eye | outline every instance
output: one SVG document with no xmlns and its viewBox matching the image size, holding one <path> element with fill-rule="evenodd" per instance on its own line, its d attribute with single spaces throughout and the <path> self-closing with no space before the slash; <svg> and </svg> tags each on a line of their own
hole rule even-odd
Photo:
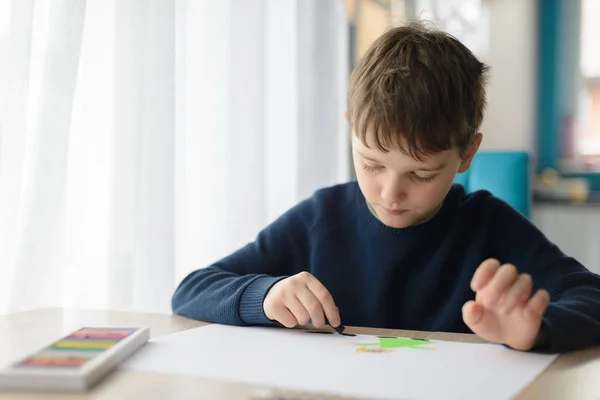
<svg viewBox="0 0 600 400">
<path fill-rule="evenodd" d="M 365 164 L 363 164 L 363 168 L 367 171 L 372 172 L 377 172 L 383 169 L 383 166 L 373 165 L 373 166 Z"/>
<path fill-rule="evenodd" d="M 411 175 L 412 179 L 413 179 L 419 182 L 428 183 L 432 181 L 436 178 L 437 175 L 435 175 L 427 177 L 422 177 L 418 175 L 413 172 Z"/>
</svg>

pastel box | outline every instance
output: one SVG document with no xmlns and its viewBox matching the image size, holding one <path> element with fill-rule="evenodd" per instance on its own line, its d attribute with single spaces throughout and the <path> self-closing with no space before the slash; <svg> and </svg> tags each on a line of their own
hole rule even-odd
<svg viewBox="0 0 600 400">
<path fill-rule="evenodd" d="M 0 389 L 37 391 L 41 390 L 54 391 L 85 391 L 104 377 L 112 370 L 149 341 L 150 328 L 92 327 L 84 327 L 64 337 L 33 354 L 11 365 L 6 369 L 0 372 Z"/>
</svg>

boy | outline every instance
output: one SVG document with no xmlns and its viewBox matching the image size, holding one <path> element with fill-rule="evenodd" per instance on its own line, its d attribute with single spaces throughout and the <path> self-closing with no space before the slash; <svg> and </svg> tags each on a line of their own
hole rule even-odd
<svg viewBox="0 0 600 400">
<path fill-rule="evenodd" d="M 526 219 L 501 200 L 484 191 L 466 194 L 462 186 L 452 184 L 457 172 L 466 171 L 483 138 L 478 131 L 483 118 L 487 67 L 457 40 L 447 34 L 414 25 L 389 30 L 374 43 L 353 72 L 349 87 L 347 119 L 352 129 L 352 149 L 357 181 L 320 190 L 288 211 L 260 233 L 256 240 L 211 266 L 189 274 L 175 292 L 172 304 L 175 314 L 217 323 L 241 325 L 280 324 L 289 328 L 311 322 L 314 327 L 346 325 L 432 331 L 473 332 L 490 341 L 523 351 L 533 350 L 557 352 L 583 348 L 600 343 L 600 278 L 560 251 Z"/>
</svg>

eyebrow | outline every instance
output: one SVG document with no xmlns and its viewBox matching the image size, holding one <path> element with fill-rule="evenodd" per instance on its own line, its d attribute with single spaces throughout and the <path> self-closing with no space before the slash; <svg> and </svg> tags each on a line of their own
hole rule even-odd
<svg viewBox="0 0 600 400">
<path fill-rule="evenodd" d="M 433 167 L 427 168 L 418 168 L 419 171 L 432 172 L 438 171 L 441 170 L 446 167 L 447 163 L 443 162 L 441 165 Z"/>
<path fill-rule="evenodd" d="M 436 172 L 441 170 L 446 167 L 447 163 L 445 162 L 438 166 L 430 167 L 422 167 L 416 168 L 416 170 L 426 172 Z M 357 153 L 364 159 L 372 162 L 379 163 L 381 162 L 373 158 L 367 156 L 357 150 Z"/>
<path fill-rule="evenodd" d="M 357 152 L 363 159 L 377 163 L 381 162 L 373 158 L 369 157 L 365 155 L 359 151 L 357 149 Z"/>
</svg>

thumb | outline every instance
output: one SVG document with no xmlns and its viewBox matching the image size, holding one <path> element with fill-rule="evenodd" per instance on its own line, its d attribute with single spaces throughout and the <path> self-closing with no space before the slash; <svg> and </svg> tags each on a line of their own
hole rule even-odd
<svg viewBox="0 0 600 400">
<path fill-rule="evenodd" d="M 469 301 L 463 306 L 462 310 L 463 320 L 468 327 L 476 334 L 482 338 L 489 341 L 498 341 L 499 337 L 499 326 L 496 315 L 492 312 L 480 304 L 474 301 Z"/>
<path fill-rule="evenodd" d="M 473 330 L 473 327 L 477 325 L 481 320 L 483 316 L 484 311 L 482 306 L 475 301 L 471 300 L 464 304 L 462 310 L 463 320 L 467 326 Z"/>
</svg>

